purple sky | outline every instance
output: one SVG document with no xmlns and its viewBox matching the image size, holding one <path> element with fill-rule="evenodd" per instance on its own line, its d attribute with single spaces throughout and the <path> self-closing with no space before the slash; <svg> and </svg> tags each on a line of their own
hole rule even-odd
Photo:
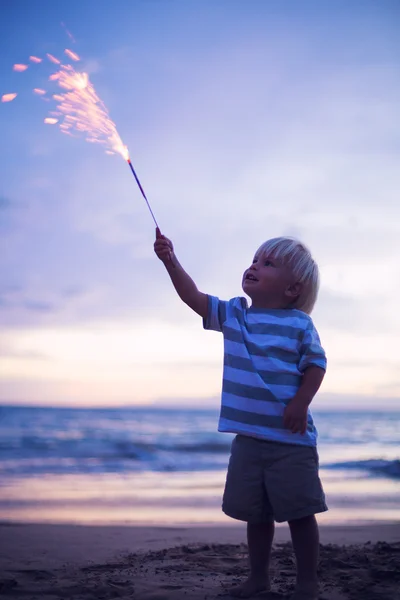
<svg viewBox="0 0 400 600">
<path fill-rule="evenodd" d="M 202 291 L 226 298 L 241 294 L 241 276 L 258 246 L 267 238 L 287 234 L 296 235 L 309 245 L 321 267 L 322 284 L 319 302 L 313 316 L 329 358 L 329 369 L 318 401 L 320 406 L 376 406 L 396 406 L 400 395 L 399 335 L 400 179 L 400 69 L 399 3 L 394 0 L 340 2 L 257 0 L 185 0 L 61 3 L 19 0 L 3 3 L 0 24 L 1 93 L 18 92 L 15 101 L 0 105 L 1 132 L 0 191 L 0 403 L 109 405 L 157 402 L 217 403 L 221 384 L 222 342 L 218 334 L 203 331 L 200 319 L 181 304 L 153 251 L 154 225 L 126 164 L 118 157 L 107 157 L 99 147 L 60 135 L 56 128 L 42 124 L 50 106 L 32 93 L 33 87 L 46 87 L 50 65 L 33 65 L 24 73 L 13 72 L 12 65 L 49 52 L 59 57 L 68 46 L 83 58 L 78 68 L 87 71 L 117 125 L 164 233 L 173 239 L 178 256 Z M 62 20 L 77 39 L 73 45 L 61 25 Z"/>
</svg>

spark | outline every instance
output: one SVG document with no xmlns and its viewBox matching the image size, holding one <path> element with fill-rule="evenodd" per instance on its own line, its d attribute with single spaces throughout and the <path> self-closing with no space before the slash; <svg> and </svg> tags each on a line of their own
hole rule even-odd
<svg viewBox="0 0 400 600">
<path fill-rule="evenodd" d="M 38 57 L 34 56 L 30 56 L 29 59 L 31 62 L 36 63 L 41 63 L 42 61 L 42 59 Z"/>
<path fill-rule="evenodd" d="M 35 94 L 42 95 L 46 94 L 46 91 L 42 89 L 38 88 L 34 88 L 33 91 Z"/>
<path fill-rule="evenodd" d="M 8 93 L 10 94 L 6 94 L 2 95 L 1 100 L 3 103 L 12 101 L 16 98 L 17 94 L 18 93 Z"/>
<path fill-rule="evenodd" d="M 49 117 L 47 117 L 44 119 L 44 123 L 47 124 L 53 124 L 51 125 L 58 123 L 58 119 Z"/>
<path fill-rule="evenodd" d="M 79 61 L 80 59 L 79 55 L 72 51 L 68 49 L 65 49 L 65 54 L 70 58 L 75 61 Z"/>
<path fill-rule="evenodd" d="M 47 56 L 50 61 L 57 65 L 61 64 L 61 61 L 52 55 L 53 54 L 46 53 Z"/>
<path fill-rule="evenodd" d="M 64 29 L 66 33 L 73 43 L 77 42 L 76 41 L 74 37 L 71 32 L 67 29 L 64 23 L 65 22 L 61 22 L 61 25 Z"/>
<path fill-rule="evenodd" d="M 22 64 L 14 64 L 13 66 L 13 70 L 18 72 L 22 72 L 28 69 L 28 65 Z"/>
</svg>

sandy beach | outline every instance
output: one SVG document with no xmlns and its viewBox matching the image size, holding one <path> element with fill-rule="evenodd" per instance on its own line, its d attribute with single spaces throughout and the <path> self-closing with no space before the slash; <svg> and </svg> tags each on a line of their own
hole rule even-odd
<svg viewBox="0 0 400 600">
<path fill-rule="evenodd" d="M 224 596 L 229 598 L 228 587 L 243 579 L 247 572 L 247 560 L 244 525 L 217 526 L 157 527 L 149 526 L 101 526 L 1 523 L 0 528 L 0 597 L 9 600 L 17 598 L 56 600 L 75 598 L 73 600 L 102 599 L 171 600 L 175 599 L 212 600 Z M 400 598 L 400 523 L 351 526 L 321 526 L 321 558 L 320 562 L 321 600 L 396 600 Z M 286 598 L 293 588 L 295 568 L 287 527 L 277 527 L 272 564 L 273 593 L 257 596 L 277 600 Z"/>
</svg>

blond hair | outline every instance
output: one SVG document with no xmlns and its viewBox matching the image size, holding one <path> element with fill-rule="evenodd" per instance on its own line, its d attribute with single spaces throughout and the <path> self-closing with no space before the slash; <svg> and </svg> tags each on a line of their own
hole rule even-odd
<svg viewBox="0 0 400 600">
<path fill-rule="evenodd" d="M 291 308 L 296 308 L 310 315 L 317 299 L 320 279 L 318 266 L 314 260 L 308 248 L 297 239 L 289 237 L 278 237 L 266 241 L 257 250 L 256 255 L 265 254 L 280 261 L 291 270 L 297 282 L 301 284 L 301 290 L 299 294 L 291 305 Z"/>
</svg>

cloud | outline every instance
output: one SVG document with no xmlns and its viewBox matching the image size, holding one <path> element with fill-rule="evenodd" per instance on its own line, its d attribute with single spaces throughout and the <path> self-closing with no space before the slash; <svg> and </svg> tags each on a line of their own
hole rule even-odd
<svg viewBox="0 0 400 600">
<path fill-rule="evenodd" d="M 48 302 L 39 301 L 35 300 L 30 300 L 28 299 L 24 301 L 22 306 L 29 311 L 37 312 L 42 313 L 53 313 L 58 309 L 55 305 Z"/>
<path fill-rule="evenodd" d="M 392 317 L 392 298 L 388 297 L 384 294 L 380 295 L 376 294 L 374 301 L 379 305 L 379 319 L 371 318 L 371 306 L 369 302 L 349 294 L 344 294 L 341 290 L 346 289 L 346 286 L 337 286 L 337 291 L 326 286 L 321 289 L 313 315 L 314 320 L 323 326 L 325 331 L 338 332 L 342 331 L 347 332 L 363 337 L 367 337 L 384 334 L 390 337 L 398 335 L 399 331 L 397 324 Z"/>
<path fill-rule="evenodd" d="M 14 285 L 2 288 L 0 298 L 0 322 L 5 330 L 26 325 L 36 326 L 54 323 L 72 323 L 79 319 L 79 311 L 85 311 L 86 304 L 86 317 L 90 310 L 90 292 L 79 286 L 58 290 L 48 283 L 43 286 L 38 282 L 27 287 Z"/>
<path fill-rule="evenodd" d="M 18 342 L 10 336 L 5 333 L 0 341 L 0 356 L 3 360 L 6 359 L 10 359 L 40 361 L 45 360 L 47 361 L 51 359 L 48 354 L 43 352 L 38 351 L 33 349 L 21 348 Z"/>
<path fill-rule="evenodd" d="M 47 361 L 51 361 L 51 358 L 47 355 L 39 352 L 33 351 L 20 352 L 11 350 L 5 350 L 0 347 L 0 355 L 3 359 L 7 358 L 28 360 L 41 361 L 45 360 Z"/>
</svg>

